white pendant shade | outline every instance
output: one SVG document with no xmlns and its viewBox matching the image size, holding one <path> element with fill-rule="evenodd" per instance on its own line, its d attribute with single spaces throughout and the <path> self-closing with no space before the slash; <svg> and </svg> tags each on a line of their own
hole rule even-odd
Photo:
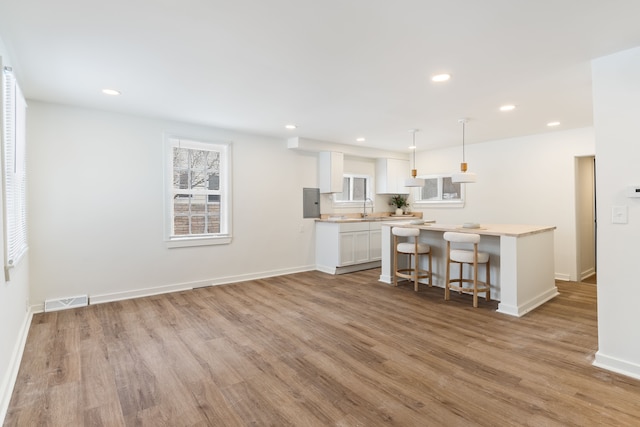
<svg viewBox="0 0 640 427">
<path fill-rule="evenodd" d="M 405 179 L 404 184 L 405 187 L 423 187 L 425 183 L 425 180 L 420 178 L 412 178 L 414 177 Z"/>
<path fill-rule="evenodd" d="M 475 173 L 471 172 L 460 172 L 452 174 L 451 181 L 454 183 L 475 183 L 477 179 L 477 177 Z"/>
</svg>

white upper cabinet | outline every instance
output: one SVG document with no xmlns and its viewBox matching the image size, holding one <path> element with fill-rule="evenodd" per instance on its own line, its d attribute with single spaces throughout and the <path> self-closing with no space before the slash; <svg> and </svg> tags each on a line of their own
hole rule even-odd
<svg viewBox="0 0 640 427">
<path fill-rule="evenodd" d="M 343 189 L 344 157 L 343 153 L 337 152 L 331 152 L 325 151 L 319 153 L 319 187 L 321 193 L 341 193 Z"/>
<path fill-rule="evenodd" d="M 404 180 L 410 177 L 410 166 L 408 160 L 382 158 L 376 160 L 376 194 L 409 194 L 409 189 L 404 186 Z"/>
</svg>

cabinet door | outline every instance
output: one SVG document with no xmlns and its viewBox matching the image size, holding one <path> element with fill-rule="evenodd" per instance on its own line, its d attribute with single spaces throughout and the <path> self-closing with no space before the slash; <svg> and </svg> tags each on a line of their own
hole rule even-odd
<svg viewBox="0 0 640 427">
<path fill-rule="evenodd" d="M 354 233 L 354 255 L 355 263 L 364 263 L 369 261 L 369 237 L 370 231 L 360 231 Z"/>
<path fill-rule="evenodd" d="M 345 233 L 340 233 L 339 240 L 339 266 L 344 266 L 351 265 L 355 263 L 355 240 L 356 232 L 347 232 Z"/>
<path fill-rule="evenodd" d="M 410 173 L 409 162 L 404 160 L 390 159 L 388 181 L 389 179 L 389 189 L 394 193 L 409 194 L 409 189 L 404 186 L 404 180 L 409 177 Z"/>
<path fill-rule="evenodd" d="M 409 160 L 391 159 L 378 159 L 376 163 L 376 194 L 408 194 L 409 192 L 408 188 L 404 186 L 404 179 L 410 176 Z"/>
<path fill-rule="evenodd" d="M 343 153 L 335 152 L 319 152 L 319 187 L 321 193 L 339 193 L 343 191 L 343 172 L 344 166 Z"/>
<path fill-rule="evenodd" d="M 369 238 L 369 251 L 370 261 L 374 261 L 381 260 L 382 251 L 381 236 L 382 238 L 381 232 L 381 228 L 376 230 L 371 230 Z"/>
</svg>

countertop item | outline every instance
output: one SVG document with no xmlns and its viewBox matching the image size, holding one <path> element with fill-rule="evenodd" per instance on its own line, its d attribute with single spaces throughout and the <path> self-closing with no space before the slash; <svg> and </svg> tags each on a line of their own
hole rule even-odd
<svg viewBox="0 0 640 427">
<path fill-rule="evenodd" d="M 479 223 L 467 222 L 462 225 L 462 228 L 475 229 L 481 228 Z"/>
</svg>

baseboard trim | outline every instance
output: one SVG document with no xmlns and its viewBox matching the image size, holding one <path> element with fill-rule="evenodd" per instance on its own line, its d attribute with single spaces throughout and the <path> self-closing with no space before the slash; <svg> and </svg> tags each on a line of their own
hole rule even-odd
<svg viewBox="0 0 640 427">
<path fill-rule="evenodd" d="M 553 298 L 560 294 L 555 286 L 552 288 L 547 290 L 526 302 L 516 306 L 505 304 L 501 302 L 498 306 L 497 312 L 517 317 L 523 316 Z"/>
<path fill-rule="evenodd" d="M 592 364 L 593 366 L 607 370 L 636 379 L 640 379 L 640 365 L 622 360 L 614 357 L 603 354 L 601 351 L 598 351 Z"/>
<path fill-rule="evenodd" d="M 13 390 L 16 382 L 29 331 L 34 312 L 30 309 L 26 314 L 16 343 L 11 358 L 8 369 L 8 374 L 6 375 L 0 388 L 0 425 L 3 425 L 6 417 Z"/>
<path fill-rule="evenodd" d="M 336 275 L 350 273 L 358 271 L 366 270 L 374 268 L 377 268 L 381 266 L 381 261 L 372 261 L 367 263 L 355 264 L 351 265 L 342 267 L 338 267 L 334 270 Z"/>
<path fill-rule="evenodd" d="M 320 265 L 316 265 L 315 268 L 318 271 L 329 274 L 334 275 L 336 274 L 336 267 L 328 267 Z"/>
<path fill-rule="evenodd" d="M 266 271 L 257 273 L 229 276 L 213 279 L 175 284 L 149 288 L 143 288 L 127 291 L 94 295 L 90 295 L 89 304 L 92 305 L 157 295 L 194 289 L 197 288 L 234 283 L 296 273 L 314 270 L 316 266 L 304 266 L 295 268 Z"/>
<path fill-rule="evenodd" d="M 333 267 L 326 266 L 320 265 L 316 265 L 315 270 L 325 273 L 333 275 L 337 275 L 377 268 L 381 266 L 381 261 L 370 261 L 370 262 L 348 265 L 349 266 Z"/>
<path fill-rule="evenodd" d="M 168 285 L 150 288 L 142 288 L 134 290 L 119 292 L 105 294 L 91 295 L 89 299 L 89 305 L 106 303 L 124 300 L 150 296 L 193 289 L 193 285 L 186 283 L 184 284 Z"/>
<path fill-rule="evenodd" d="M 265 278 L 285 275 L 299 273 L 308 271 L 312 271 L 316 269 L 315 265 L 309 265 L 293 268 L 283 269 L 267 271 L 242 275 L 228 276 L 207 281 L 206 283 L 198 286 L 193 286 L 194 288 L 227 284 L 235 283 L 252 280 L 256 280 Z"/>
<path fill-rule="evenodd" d="M 593 276 L 597 273 L 596 272 L 594 268 L 591 268 L 586 271 L 582 272 L 580 276 L 580 281 L 584 281 L 584 280 Z"/>
<path fill-rule="evenodd" d="M 379 277 L 379 281 L 388 284 L 392 284 L 393 282 L 393 278 L 391 275 L 387 275 L 381 274 Z"/>
</svg>

